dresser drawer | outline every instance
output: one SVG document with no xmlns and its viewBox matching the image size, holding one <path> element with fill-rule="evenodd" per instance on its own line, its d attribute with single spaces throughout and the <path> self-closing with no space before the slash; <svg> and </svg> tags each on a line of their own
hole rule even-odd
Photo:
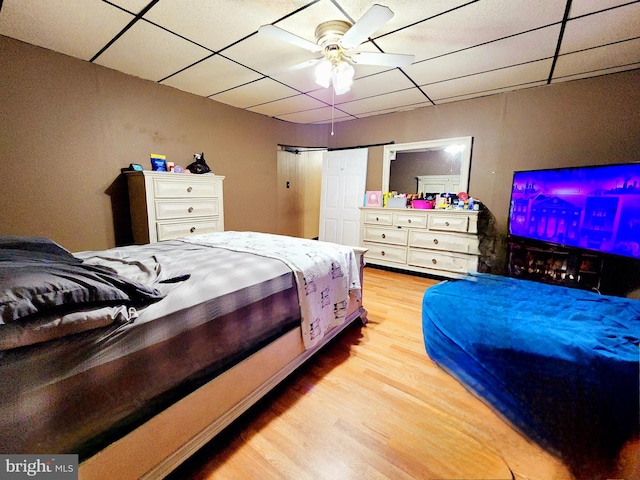
<svg viewBox="0 0 640 480">
<path fill-rule="evenodd" d="M 409 246 L 456 252 L 471 254 L 478 254 L 478 238 L 474 236 L 460 236 L 453 234 L 413 230 L 409 233 Z"/>
<path fill-rule="evenodd" d="M 376 211 L 372 212 L 368 212 L 364 211 L 364 223 L 368 224 L 372 224 L 387 225 L 389 226 L 393 225 L 393 212 L 382 212 Z"/>
<path fill-rule="evenodd" d="M 166 199 L 156 200 L 156 218 L 160 220 L 181 218 L 182 219 L 193 217 L 214 216 L 219 214 L 218 202 L 209 199 L 196 198 L 192 199 Z"/>
<path fill-rule="evenodd" d="M 459 232 L 468 232 L 469 220 L 468 215 L 452 215 L 448 216 L 442 215 L 429 215 L 428 220 L 428 229 L 437 230 Z"/>
<path fill-rule="evenodd" d="M 211 181 L 211 179 L 205 177 L 200 179 L 198 175 L 173 174 L 166 174 L 167 178 L 154 178 L 153 181 L 155 196 L 157 198 L 181 198 L 204 197 L 214 197 L 219 195 L 220 183 Z M 170 176 L 175 175 L 175 179 Z"/>
<path fill-rule="evenodd" d="M 175 221 L 173 222 L 165 221 L 157 223 L 157 233 L 158 241 L 167 240 L 193 234 L 201 234 L 222 231 L 217 217 L 212 219 L 195 219 L 191 221 Z"/>
<path fill-rule="evenodd" d="M 394 262 L 402 264 L 406 264 L 407 251 L 405 247 L 401 247 L 389 245 L 385 245 L 367 242 L 363 242 L 363 247 L 368 249 L 365 255 L 365 261 L 370 261 L 375 264 L 375 260 L 383 260 L 387 262 Z"/>
<path fill-rule="evenodd" d="M 395 225 L 397 226 L 417 228 L 427 228 L 427 215 L 422 215 L 406 213 L 402 213 L 400 214 L 396 214 L 395 219 Z"/>
<path fill-rule="evenodd" d="M 399 245 L 407 245 L 408 231 L 403 229 L 393 228 L 381 228 L 365 226 L 364 231 L 364 241 L 368 241 L 385 243 Z"/>
<path fill-rule="evenodd" d="M 477 271 L 477 257 L 473 256 L 467 256 L 460 254 L 449 253 L 430 250 L 423 250 L 410 248 L 408 254 L 407 264 L 437 270 L 441 270 L 461 274 L 465 274 Z"/>
</svg>

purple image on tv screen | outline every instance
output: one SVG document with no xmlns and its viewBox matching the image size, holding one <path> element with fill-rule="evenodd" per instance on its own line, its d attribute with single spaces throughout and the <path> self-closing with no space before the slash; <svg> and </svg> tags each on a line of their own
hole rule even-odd
<svg viewBox="0 0 640 480">
<path fill-rule="evenodd" d="M 513 235 L 561 245 L 570 246 L 636 258 L 640 258 L 640 163 L 591 167 L 583 167 L 515 172 L 513 179 L 509 224 L 509 232 Z"/>
</svg>

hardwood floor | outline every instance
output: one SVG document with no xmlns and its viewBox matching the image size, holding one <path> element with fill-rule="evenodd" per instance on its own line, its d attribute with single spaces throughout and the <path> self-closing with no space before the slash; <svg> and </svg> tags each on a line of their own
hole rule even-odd
<svg viewBox="0 0 640 480">
<path fill-rule="evenodd" d="M 428 358 L 423 344 L 421 325 L 421 301 L 425 289 L 435 284 L 435 280 L 369 268 L 365 268 L 364 304 L 369 313 L 367 326 L 353 325 L 248 412 L 172 474 L 171 479 L 454 479 L 481 479 L 568 480 L 574 478 L 561 462 L 515 431 L 488 407 Z"/>
</svg>

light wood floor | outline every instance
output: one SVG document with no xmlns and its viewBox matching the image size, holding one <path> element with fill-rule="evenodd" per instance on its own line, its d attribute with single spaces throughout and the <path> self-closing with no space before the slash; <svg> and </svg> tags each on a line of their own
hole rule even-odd
<svg viewBox="0 0 640 480">
<path fill-rule="evenodd" d="M 422 338 L 421 321 L 421 301 L 425 289 L 435 284 L 434 280 L 375 269 L 365 268 L 364 304 L 369 313 L 369 323 L 364 327 L 355 324 L 171 475 L 172 479 L 391 479 L 487 479 L 566 480 L 574 478 L 561 462 L 516 432 L 489 408 L 428 358 Z"/>
</svg>

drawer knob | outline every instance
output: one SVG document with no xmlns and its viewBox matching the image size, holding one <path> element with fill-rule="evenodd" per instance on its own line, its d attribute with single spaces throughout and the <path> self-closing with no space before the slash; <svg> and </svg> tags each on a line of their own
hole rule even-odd
<svg viewBox="0 0 640 480">
<path fill-rule="evenodd" d="M 196 229 L 196 227 L 191 227 L 190 229 L 190 233 L 194 233 Z"/>
<path fill-rule="evenodd" d="M 437 264 L 437 260 L 435 259 L 436 258 L 432 259 L 432 264 L 436 265 Z"/>
<path fill-rule="evenodd" d="M 193 190 L 191 186 L 190 185 L 187 189 L 188 194 L 189 193 L 193 191 L 191 190 Z"/>
<path fill-rule="evenodd" d="M 194 209 L 192 208 L 194 207 L 189 207 L 188 209 L 188 213 L 192 213 Z"/>
<path fill-rule="evenodd" d="M 385 252 L 383 251 L 381 251 L 381 255 L 384 256 L 385 254 Z"/>
<path fill-rule="evenodd" d="M 433 242 L 436 246 L 438 243 L 438 239 L 434 239 Z"/>
<path fill-rule="evenodd" d="M 384 233 L 381 235 L 384 240 L 386 238 L 386 236 Z"/>
<path fill-rule="evenodd" d="M 380 220 L 378 219 L 380 218 L 376 217 L 376 222 Z"/>
<path fill-rule="evenodd" d="M 449 227 L 448 226 L 450 225 L 448 221 L 446 223 L 445 221 L 445 226 Z"/>
<path fill-rule="evenodd" d="M 410 218 L 408 221 L 409 225 L 410 224 L 412 223 Z"/>
</svg>

